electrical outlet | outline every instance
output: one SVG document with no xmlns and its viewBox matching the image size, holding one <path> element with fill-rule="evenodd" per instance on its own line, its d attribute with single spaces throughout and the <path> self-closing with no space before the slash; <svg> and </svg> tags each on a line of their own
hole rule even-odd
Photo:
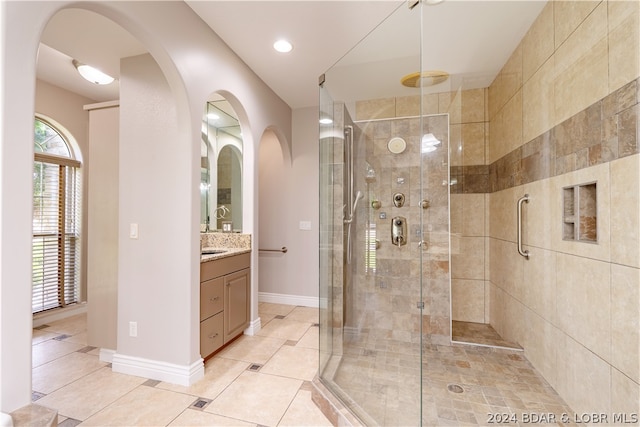
<svg viewBox="0 0 640 427">
<path fill-rule="evenodd" d="M 129 321 L 129 336 L 132 337 L 137 337 L 137 322 L 135 322 L 131 321 L 130 323 Z"/>
</svg>

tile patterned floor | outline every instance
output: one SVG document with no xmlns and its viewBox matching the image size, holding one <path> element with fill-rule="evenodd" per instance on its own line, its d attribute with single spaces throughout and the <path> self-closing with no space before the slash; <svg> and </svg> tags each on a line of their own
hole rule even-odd
<svg viewBox="0 0 640 427">
<path fill-rule="evenodd" d="M 58 409 L 60 426 L 135 426 L 332 426 L 311 400 L 311 383 L 318 365 L 318 309 L 275 304 L 259 303 L 259 310 L 263 328 L 256 336 L 243 336 L 205 363 L 205 377 L 190 388 L 113 372 L 108 364 L 99 360 L 99 349 L 86 346 L 86 315 L 77 315 L 33 330 L 33 399 L 37 404 Z"/>
</svg>

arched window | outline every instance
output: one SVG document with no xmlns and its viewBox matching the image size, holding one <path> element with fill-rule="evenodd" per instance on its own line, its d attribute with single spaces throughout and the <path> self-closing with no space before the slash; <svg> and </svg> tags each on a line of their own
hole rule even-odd
<svg viewBox="0 0 640 427">
<path fill-rule="evenodd" d="M 35 125 L 34 152 L 33 196 L 32 285 L 32 312 L 35 313 L 76 303 L 79 297 L 80 265 L 80 194 L 80 162 L 73 158 L 73 153 L 63 134 L 42 119 L 36 118 Z"/>
</svg>

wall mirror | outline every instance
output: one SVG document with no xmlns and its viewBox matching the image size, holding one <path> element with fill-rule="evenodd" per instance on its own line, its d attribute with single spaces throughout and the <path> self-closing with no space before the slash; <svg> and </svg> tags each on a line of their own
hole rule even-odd
<svg viewBox="0 0 640 427">
<path fill-rule="evenodd" d="M 229 103 L 220 95 L 215 95 L 207 102 L 203 118 L 201 150 L 201 180 L 200 184 L 201 202 L 201 232 L 215 231 L 226 232 L 242 232 L 242 158 L 243 144 L 240 126 L 235 112 Z"/>
</svg>

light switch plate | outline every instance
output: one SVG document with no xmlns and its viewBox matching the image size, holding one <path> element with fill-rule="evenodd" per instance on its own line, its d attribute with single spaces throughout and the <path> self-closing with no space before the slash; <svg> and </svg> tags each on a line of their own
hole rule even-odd
<svg viewBox="0 0 640 427">
<path fill-rule="evenodd" d="M 138 224 L 136 223 L 132 223 L 130 224 L 130 228 L 129 237 L 132 239 L 138 239 L 139 234 L 138 233 Z"/>
<path fill-rule="evenodd" d="M 299 224 L 299 229 L 302 230 L 311 230 L 311 221 L 300 221 Z"/>
</svg>

